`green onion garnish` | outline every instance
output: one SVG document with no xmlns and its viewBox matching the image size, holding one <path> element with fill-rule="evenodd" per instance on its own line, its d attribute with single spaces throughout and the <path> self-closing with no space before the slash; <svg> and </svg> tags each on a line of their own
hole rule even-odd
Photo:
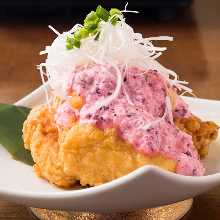
<svg viewBox="0 0 220 220">
<path fill-rule="evenodd" d="M 84 27 L 80 29 L 80 35 L 82 39 L 88 37 L 89 35 L 89 31 Z"/>
<path fill-rule="evenodd" d="M 119 19 L 118 20 L 118 16 L 121 16 L 122 14 L 120 10 L 116 8 L 112 8 L 110 11 L 111 23 L 114 25 L 116 25 Z"/>
<path fill-rule="evenodd" d="M 75 48 L 80 48 L 81 42 L 81 40 L 89 36 L 95 36 L 95 40 L 98 40 L 100 31 L 100 27 L 99 23 L 102 21 L 106 22 L 111 21 L 112 25 L 116 25 L 119 20 L 119 16 L 123 16 L 120 10 L 115 8 L 113 8 L 109 11 L 104 8 L 100 5 L 96 8 L 96 11 L 91 11 L 86 17 L 84 21 L 84 26 L 78 29 L 72 36 L 68 36 L 66 39 L 66 48 L 69 50 Z"/>
<path fill-rule="evenodd" d="M 66 42 L 66 48 L 69 50 L 75 48 L 73 47 L 77 48 L 80 48 L 80 43 L 81 45 L 80 40 L 80 39 L 69 37 L 67 35 Z"/>
<path fill-rule="evenodd" d="M 97 12 L 91 11 L 86 17 L 84 21 L 84 25 L 87 23 L 92 22 L 97 23 L 99 20 L 99 18 L 96 13 Z"/>
<path fill-rule="evenodd" d="M 109 13 L 110 13 L 110 16 L 117 15 L 122 15 L 122 14 L 120 10 L 116 8 L 112 8 Z"/>
<path fill-rule="evenodd" d="M 98 23 L 89 22 L 85 24 L 84 23 L 85 30 L 86 28 L 89 32 L 90 33 L 96 30 L 98 26 Z"/>
<path fill-rule="evenodd" d="M 78 29 L 74 34 L 74 39 L 80 40 L 81 38 L 80 29 Z"/>
<path fill-rule="evenodd" d="M 106 22 L 108 21 L 110 14 L 106 9 L 99 5 L 96 10 L 96 14 L 98 17 Z"/>
<path fill-rule="evenodd" d="M 74 39 L 70 37 L 67 36 L 66 41 L 66 47 L 68 50 L 73 49 L 74 45 Z"/>
<path fill-rule="evenodd" d="M 80 48 L 81 42 L 79 40 L 75 39 L 74 40 L 74 47 L 79 48 Z"/>
</svg>

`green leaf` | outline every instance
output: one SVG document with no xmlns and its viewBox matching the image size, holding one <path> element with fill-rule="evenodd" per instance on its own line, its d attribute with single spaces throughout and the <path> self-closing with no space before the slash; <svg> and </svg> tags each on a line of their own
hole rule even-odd
<svg viewBox="0 0 220 220">
<path fill-rule="evenodd" d="M 29 165 L 33 165 L 34 164 L 30 151 L 26 150 L 24 147 L 24 145 L 22 137 L 22 132 L 23 124 L 27 117 L 30 111 L 30 109 L 29 108 L 12 105 L 4 104 L 0 104 L 0 144 L 11 154 L 14 159 L 21 161 Z"/>
</svg>

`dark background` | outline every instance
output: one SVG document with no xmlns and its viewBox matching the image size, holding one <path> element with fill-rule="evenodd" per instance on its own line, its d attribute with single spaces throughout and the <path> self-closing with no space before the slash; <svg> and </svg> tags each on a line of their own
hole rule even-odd
<svg viewBox="0 0 220 220">
<path fill-rule="evenodd" d="M 36 18 L 45 17 L 67 18 L 73 16 L 77 13 L 81 13 L 87 11 L 85 10 L 93 9 L 99 4 L 105 7 L 113 7 L 124 8 L 126 1 L 113 1 L 83 0 L 79 1 L 69 0 L 39 0 L 35 1 L 27 0 L 0 0 L 0 15 L 2 19 L 19 19 L 23 18 L 30 19 Z M 156 17 L 161 20 L 170 20 L 174 18 L 179 12 L 187 8 L 192 4 L 192 0 L 129 0 L 129 8 L 132 8 L 134 10 L 139 10 L 145 12 L 152 17 Z"/>
</svg>

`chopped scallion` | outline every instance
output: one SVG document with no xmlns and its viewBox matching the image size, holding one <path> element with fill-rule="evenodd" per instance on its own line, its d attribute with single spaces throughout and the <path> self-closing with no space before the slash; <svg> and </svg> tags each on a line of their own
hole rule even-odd
<svg viewBox="0 0 220 220">
<path fill-rule="evenodd" d="M 121 11 L 119 9 L 113 8 L 110 10 L 110 20 L 113 25 L 116 25 L 119 19 L 118 16 L 122 15 Z"/>
<path fill-rule="evenodd" d="M 89 31 L 85 28 L 84 27 L 80 29 L 80 34 L 81 38 L 85 38 L 89 36 Z"/>
<path fill-rule="evenodd" d="M 107 22 L 109 18 L 109 14 L 110 15 L 108 11 L 100 5 L 99 5 L 96 10 L 96 14 L 98 17 L 106 22 Z"/>
<path fill-rule="evenodd" d="M 74 40 L 74 47 L 79 48 L 80 48 L 81 42 L 79 40 L 75 39 Z"/>
<path fill-rule="evenodd" d="M 90 32 L 92 32 L 98 27 L 98 23 L 90 22 L 88 22 L 84 25 L 85 29 L 86 29 Z"/>
<path fill-rule="evenodd" d="M 109 13 L 110 13 L 110 16 L 118 15 L 122 15 L 121 11 L 120 10 L 116 8 L 112 8 Z"/>
<path fill-rule="evenodd" d="M 106 22 L 111 21 L 112 25 L 116 25 L 119 20 L 119 16 L 123 16 L 120 10 L 115 8 L 113 8 L 109 11 L 104 8 L 100 5 L 96 8 L 96 11 L 91 11 L 86 17 L 84 21 L 84 27 L 82 27 L 75 31 L 75 32 L 72 36 L 68 36 L 66 39 L 66 48 L 69 50 L 75 48 L 80 48 L 81 44 L 81 40 L 89 36 L 94 36 L 94 40 L 98 40 L 99 39 L 100 31 L 100 27 L 99 25 L 101 21 L 105 21 Z"/>
<path fill-rule="evenodd" d="M 91 11 L 86 17 L 84 21 L 84 25 L 85 24 L 89 22 L 92 22 L 97 23 L 99 19 L 96 13 L 97 12 Z"/>
</svg>

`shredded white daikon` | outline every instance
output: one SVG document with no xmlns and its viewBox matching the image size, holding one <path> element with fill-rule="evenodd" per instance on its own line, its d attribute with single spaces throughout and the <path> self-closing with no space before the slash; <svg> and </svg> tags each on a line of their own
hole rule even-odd
<svg viewBox="0 0 220 220">
<path fill-rule="evenodd" d="M 50 109 L 50 105 L 48 92 L 45 79 L 44 77 L 46 76 L 48 79 L 49 77 L 45 71 L 44 73 L 43 67 L 45 67 L 45 63 L 41 63 L 41 64 L 36 67 L 39 69 L 39 70 L 41 78 L 43 84 L 44 94 L 45 92 L 46 102 L 47 104 L 49 109 Z"/>
<path fill-rule="evenodd" d="M 127 13 L 139 13 L 139 11 L 129 10 L 127 10 L 128 2 L 127 2 L 125 6 L 125 9 L 120 12 L 124 13 L 122 12 Z"/>
<path fill-rule="evenodd" d="M 51 29 L 55 34 L 59 36 L 60 34 L 53 26 L 50 25 L 48 26 L 50 30 Z"/>
<path fill-rule="evenodd" d="M 125 93 L 129 104 L 133 104 L 123 87 L 122 72 L 118 66 L 133 66 L 148 70 L 157 70 L 168 82 L 172 86 L 176 87 L 178 90 L 192 93 L 192 90 L 186 86 L 187 82 L 178 80 L 177 74 L 161 65 L 156 59 L 168 48 L 164 47 L 157 47 L 153 45 L 152 41 L 159 40 L 173 41 L 173 38 L 168 36 L 164 36 L 144 38 L 141 33 L 135 33 L 132 27 L 127 24 L 123 16 L 118 16 L 119 20 L 116 26 L 112 25 L 110 21 L 106 22 L 102 21 L 100 23 L 100 28 L 99 39 L 95 40 L 95 36 L 90 36 L 81 40 L 81 47 L 70 50 L 66 50 L 66 40 L 67 36 L 70 36 L 83 25 L 77 24 L 68 32 L 60 33 L 51 26 L 48 27 L 58 36 L 51 45 L 46 47 L 40 54 L 48 54 L 45 64 L 41 64 L 39 67 L 41 75 L 46 75 L 48 78 L 48 82 L 50 86 L 54 91 L 56 95 L 66 98 L 66 90 L 68 81 L 77 66 L 82 65 L 86 65 L 90 63 L 96 64 L 94 63 L 100 64 L 108 69 L 110 64 L 116 71 L 117 78 L 115 90 L 113 94 L 97 101 L 90 109 L 91 111 L 95 111 L 99 108 L 105 105 L 109 105 L 118 95 L 121 89 L 122 88 Z M 138 13 L 135 11 L 127 10 L 127 3 L 123 12 L 127 12 Z M 46 73 L 42 71 L 43 65 L 46 69 Z M 45 83 L 43 76 L 42 78 L 43 83 Z M 47 94 L 46 97 L 49 99 Z"/>
</svg>

